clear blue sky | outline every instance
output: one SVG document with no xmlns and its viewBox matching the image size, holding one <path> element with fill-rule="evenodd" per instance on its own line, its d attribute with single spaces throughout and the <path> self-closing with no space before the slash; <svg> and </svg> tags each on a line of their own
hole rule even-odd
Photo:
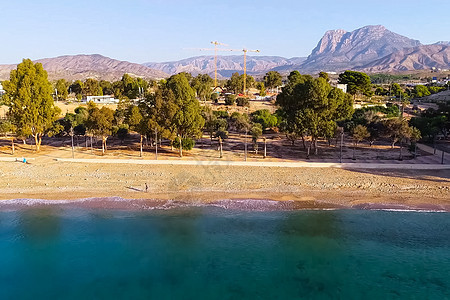
<svg viewBox="0 0 450 300">
<path fill-rule="evenodd" d="M 443 40 L 450 40 L 449 20 L 450 0 L 380 0 L 376 1 L 332 0 L 310 1 L 228 0 L 184 0 L 80 0 L 76 1 L 58 0 L 0 0 L 1 37 L 0 64 L 20 62 L 22 58 L 36 59 L 71 54 L 101 54 L 112 58 L 139 63 L 175 60 L 208 53 L 185 48 L 206 48 L 211 46 L 209 41 L 216 40 L 228 44 L 234 48 L 261 49 L 261 55 L 275 55 L 289 57 L 309 55 L 326 30 L 342 28 L 349 31 L 368 25 L 384 25 L 391 31 L 419 40 L 425 44 Z"/>
</svg>

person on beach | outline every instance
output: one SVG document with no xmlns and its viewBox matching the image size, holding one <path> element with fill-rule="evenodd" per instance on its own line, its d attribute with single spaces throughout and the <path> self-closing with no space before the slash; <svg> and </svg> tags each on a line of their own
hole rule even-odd
<svg viewBox="0 0 450 300">
<path fill-rule="evenodd" d="M 145 183 L 145 191 L 147 194 L 148 190 L 148 185 L 149 184 Z"/>
</svg>

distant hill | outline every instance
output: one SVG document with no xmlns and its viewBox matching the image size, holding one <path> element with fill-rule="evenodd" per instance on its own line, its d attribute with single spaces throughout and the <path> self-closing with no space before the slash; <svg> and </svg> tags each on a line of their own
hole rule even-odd
<svg viewBox="0 0 450 300">
<path fill-rule="evenodd" d="M 172 75 L 182 72 L 187 72 L 196 75 L 200 73 L 206 73 L 214 76 L 215 67 L 214 62 L 214 56 L 198 56 L 176 61 L 160 63 L 145 63 L 144 65 L 153 69 L 159 70 Z M 276 56 L 247 56 L 247 73 L 252 75 L 263 74 L 270 70 L 297 65 L 306 59 L 299 57 L 287 59 L 287 58 Z M 236 72 L 243 72 L 244 66 L 244 60 L 242 55 L 234 55 L 230 56 L 217 56 L 217 63 L 218 75 L 221 77 L 229 77 Z"/>
<path fill-rule="evenodd" d="M 388 72 L 399 71 L 414 70 L 429 69 L 433 67 L 442 69 L 446 69 L 450 68 L 450 46 L 446 46 L 442 44 L 435 44 L 431 45 L 424 45 L 411 48 L 402 49 L 384 57 L 374 61 L 361 67 L 357 68 L 366 72 Z"/>
<path fill-rule="evenodd" d="M 443 45 L 450 46 L 450 41 L 439 41 L 433 44 L 434 45 Z"/>
<path fill-rule="evenodd" d="M 92 55 L 75 55 L 41 59 L 34 61 L 41 63 L 48 74 L 50 80 L 64 78 L 68 80 L 83 80 L 87 78 L 93 78 L 113 81 L 121 78 L 124 73 L 149 79 L 164 78 L 169 75 L 161 71 L 152 69 L 139 64 L 116 60 L 97 54 Z M 14 69 L 18 66 L 14 64 L 12 65 L 0 65 L 0 80 L 9 79 L 10 70 Z"/>
<path fill-rule="evenodd" d="M 408 38 L 387 30 L 384 26 L 379 25 L 375 26 L 366 26 L 350 32 L 343 30 L 331 30 L 326 32 L 307 59 L 300 67 L 308 72 L 315 71 L 338 71 L 366 64 L 402 49 L 422 45 L 419 41 Z"/>
</svg>

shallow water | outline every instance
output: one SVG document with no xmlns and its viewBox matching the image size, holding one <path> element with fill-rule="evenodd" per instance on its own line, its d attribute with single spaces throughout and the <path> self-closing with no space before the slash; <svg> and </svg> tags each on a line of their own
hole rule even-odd
<svg viewBox="0 0 450 300">
<path fill-rule="evenodd" d="M 242 211 L 205 207 L 144 211 L 130 211 L 61 207 L 56 205 L 24 208 L 0 211 L 0 299 L 32 299 L 49 298 L 82 299 L 86 298 L 129 299 L 149 298 L 158 299 L 255 299 L 329 298 L 372 299 L 406 298 L 411 299 L 448 299 L 450 292 L 450 213 L 436 213 L 348 210 L 324 211 Z"/>
</svg>

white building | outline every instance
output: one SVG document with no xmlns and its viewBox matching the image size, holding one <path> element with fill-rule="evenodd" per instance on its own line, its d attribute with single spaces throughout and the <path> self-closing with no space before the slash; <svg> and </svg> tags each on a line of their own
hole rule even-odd
<svg viewBox="0 0 450 300">
<path fill-rule="evenodd" d="M 345 93 L 347 93 L 347 84 L 337 84 L 336 88 L 337 87 L 339 89 L 340 89 Z"/>
<path fill-rule="evenodd" d="M 96 104 L 115 104 L 119 103 L 119 100 L 114 98 L 115 97 L 108 95 L 104 95 L 106 96 L 88 96 L 80 101 L 83 103 L 85 103 L 92 102 Z"/>
<path fill-rule="evenodd" d="M 0 98 L 5 92 L 3 89 L 1 82 L 0 83 Z"/>
</svg>

